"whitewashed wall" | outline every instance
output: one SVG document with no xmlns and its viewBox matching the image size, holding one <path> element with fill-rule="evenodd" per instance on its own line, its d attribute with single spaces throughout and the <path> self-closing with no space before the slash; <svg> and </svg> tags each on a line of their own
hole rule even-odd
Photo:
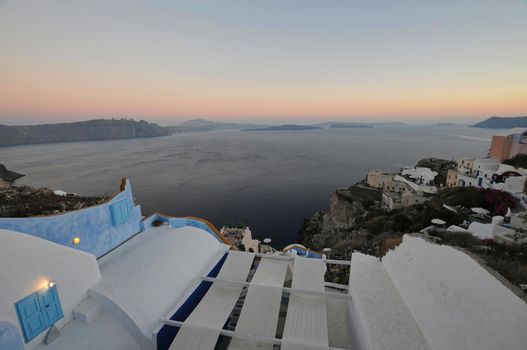
<svg viewBox="0 0 527 350">
<path fill-rule="evenodd" d="M 20 334 L 22 335 L 14 305 L 18 301 L 41 288 L 45 287 L 50 280 L 55 280 L 64 314 L 64 319 L 58 322 L 58 327 L 71 319 L 72 309 L 80 303 L 87 295 L 88 288 L 95 284 L 101 277 L 96 259 L 93 255 L 60 245 L 23 233 L 0 229 L 0 320 L 8 321 L 19 327 Z M 45 334 L 45 332 L 26 345 L 26 349 L 31 349 L 41 343 Z"/>
<path fill-rule="evenodd" d="M 435 350 L 497 350 L 525 350 L 527 346 L 527 304 L 505 286 L 468 255 L 452 247 L 433 244 L 417 237 L 405 236 L 402 244 L 383 258 L 383 265 L 431 346 Z"/>
</svg>

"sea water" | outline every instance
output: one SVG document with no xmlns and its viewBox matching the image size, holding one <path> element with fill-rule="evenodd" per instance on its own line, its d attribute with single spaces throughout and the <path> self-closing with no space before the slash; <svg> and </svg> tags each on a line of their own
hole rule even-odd
<svg viewBox="0 0 527 350">
<path fill-rule="evenodd" d="M 274 245 L 279 246 L 295 240 L 304 219 L 316 212 L 328 208 L 330 195 L 335 189 L 349 186 L 363 178 L 372 170 L 393 171 L 405 166 L 411 166 L 424 157 L 452 158 L 485 156 L 490 145 L 491 136 L 496 130 L 478 129 L 461 126 L 381 126 L 373 128 L 267 132 L 224 131 L 178 134 L 169 137 L 20 146 L 0 148 L 0 161 L 10 169 L 27 175 L 17 183 L 63 190 L 84 195 L 98 195 L 116 193 L 122 176 L 130 178 L 137 201 L 146 215 L 156 212 L 177 216 L 198 216 L 209 220 L 219 227 L 227 223 L 242 223 L 250 226 L 257 238 L 272 237 Z"/>
</svg>

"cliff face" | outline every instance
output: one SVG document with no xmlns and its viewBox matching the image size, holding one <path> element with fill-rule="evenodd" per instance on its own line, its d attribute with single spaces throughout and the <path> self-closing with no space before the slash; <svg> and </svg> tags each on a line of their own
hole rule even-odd
<svg viewBox="0 0 527 350">
<path fill-rule="evenodd" d="M 329 212 L 318 212 L 313 217 L 306 221 L 300 233 L 300 239 L 301 243 L 319 250 L 325 247 L 334 247 L 341 242 L 346 242 L 355 237 L 368 233 L 361 230 L 356 230 L 357 222 L 361 221 L 368 212 L 368 207 L 381 200 L 382 191 L 375 189 L 366 188 L 359 185 L 354 185 L 347 189 L 340 189 L 331 194 Z"/>
<path fill-rule="evenodd" d="M 365 189 L 355 186 L 348 189 L 341 189 L 331 194 L 329 211 L 327 214 L 327 218 L 328 224 L 332 224 L 336 228 L 348 228 L 353 226 L 357 218 L 365 212 L 363 201 L 357 197 L 357 192 Z"/>
<path fill-rule="evenodd" d="M 153 123 L 149 123 L 145 121 L 138 121 L 122 119 L 118 119 L 104 120 L 102 119 L 79 122 L 54 124 L 19 126 L 12 126 L 0 125 L 0 146 L 10 146 L 17 145 L 59 142 L 82 141 L 103 140 L 133 138 L 149 137 L 166 136 L 171 134 L 170 130 Z"/>
</svg>

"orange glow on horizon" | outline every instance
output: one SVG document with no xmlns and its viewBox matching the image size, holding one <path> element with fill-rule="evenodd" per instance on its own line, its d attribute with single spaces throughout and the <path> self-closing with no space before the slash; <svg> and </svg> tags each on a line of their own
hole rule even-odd
<svg viewBox="0 0 527 350">
<path fill-rule="evenodd" d="M 402 117 L 409 119 L 425 119 L 433 116 L 458 117 L 462 116 L 485 117 L 492 115 L 524 115 L 527 110 L 527 91 L 523 86 L 489 87 L 468 86 L 460 88 L 447 86 L 421 89 L 403 86 L 391 89 L 371 88 L 360 90 L 313 86 L 254 86 L 249 89 L 245 86 L 230 86 L 226 84 L 201 84 L 195 81 L 180 82 L 180 86 L 165 82 L 152 82 L 129 79 L 120 79 L 101 81 L 91 78 L 65 78 L 43 76 L 36 79 L 32 77 L 20 77 L 0 86 L 0 115 L 8 116 L 43 115 L 67 118 L 122 117 L 142 117 L 155 116 L 159 119 L 181 116 L 248 120 L 252 118 L 264 117 L 271 119 L 304 117 L 321 118 L 351 118 L 356 117 L 394 119 Z"/>
</svg>

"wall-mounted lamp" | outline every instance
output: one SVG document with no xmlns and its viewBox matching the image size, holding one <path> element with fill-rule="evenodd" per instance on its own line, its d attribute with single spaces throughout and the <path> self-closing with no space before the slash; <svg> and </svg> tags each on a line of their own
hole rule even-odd
<svg viewBox="0 0 527 350">
<path fill-rule="evenodd" d="M 72 243 L 75 245 L 78 245 L 80 242 L 80 237 L 75 237 L 72 239 Z"/>
<path fill-rule="evenodd" d="M 48 287 L 51 288 L 56 284 L 54 280 L 52 280 L 48 282 Z"/>
</svg>

